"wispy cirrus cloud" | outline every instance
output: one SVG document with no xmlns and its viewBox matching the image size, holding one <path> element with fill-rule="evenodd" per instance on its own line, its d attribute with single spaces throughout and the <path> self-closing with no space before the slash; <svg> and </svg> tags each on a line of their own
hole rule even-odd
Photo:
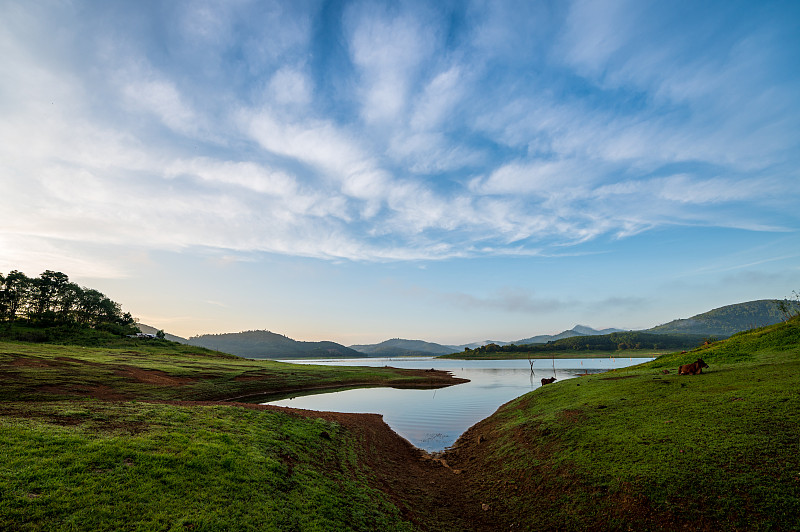
<svg viewBox="0 0 800 532">
<path fill-rule="evenodd" d="M 359 74 L 358 92 L 362 103 L 362 118 L 368 123 L 396 120 L 399 115 L 407 110 L 409 93 L 415 83 L 425 60 L 435 52 L 437 41 L 434 31 L 417 12 L 392 9 L 375 4 L 352 4 L 345 17 L 345 25 L 348 35 L 348 42 L 351 59 Z"/>
<path fill-rule="evenodd" d="M 540 299 L 535 297 L 533 293 L 517 289 L 507 288 L 494 295 L 481 297 L 465 293 L 456 293 L 442 294 L 441 298 L 451 305 L 463 309 L 500 310 L 512 313 L 541 314 L 558 310 L 568 303 L 554 299 Z"/>
<path fill-rule="evenodd" d="M 691 24 L 684 30 L 660 29 L 658 23 L 682 14 L 672 8 L 619 1 L 602 4 L 575 2 L 550 9 L 525 3 L 442 7 L 433 4 L 393 6 L 348 2 L 333 20 L 303 5 L 177 3 L 166 9 L 167 21 L 145 9 L 134 18 L 108 7 L 82 18 L 68 4 L 48 13 L 18 4 L 5 7 L 0 48 L 6 58 L 0 133 L 4 190 L 4 228 L 67 241 L 123 242 L 136 238 L 154 246 L 203 246 L 357 260 L 438 259 L 457 256 L 549 253 L 608 235 L 622 238 L 658 227 L 686 224 L 774 231 L 798 226 L 786 198 L 799 193 L 793 162 L 797 162 L 798 78 L 786 69 L 792 54 L 778 50 L 788 30 L 754 7 L 756 28 L 739 23 L 710 47 L 702 43 L 705 26 Z M 67 22 L 66 39 L 50 45 L 46 38 L 61 19 Z M 344 66 L 340 69 L 322 68 L 321 49 Z"/>
</svg>

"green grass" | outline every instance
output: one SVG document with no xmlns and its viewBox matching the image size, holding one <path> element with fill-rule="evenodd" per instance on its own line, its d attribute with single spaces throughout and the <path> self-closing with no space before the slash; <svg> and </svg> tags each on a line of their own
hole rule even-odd
<svg viewBox="0 0 800 532">
<path fill-rule="evenodd" d="M 5 530 L 367 530 L 410 530 L 382 493 L 367 486 L 367 471 L 358 464 L 353 436 L 334 422 L 230 406 L 184 406 L 138 403 L 107 403 L 91 401 L 1 404 L 6 414 L 11 408 L 16 414 L 0 418 L 0 529 Z"/>
<path fill-rule="evenodd" d="M 220 401 L 258 394 L 341 386 L 440 386 L 459 382 L 437 374 L 390 368 L 312 366 L 248 359 L 179 344 L 135 341 L 123 348 L 0 342 L 0 530 L 375 530 L 407 530 L 411 528 L 383 493 L 372 488 L 376 475 L 365 465 L 362 427 L 344 428 L 334 422 L 287 413 L 230 405 Z"/>
<path fill-rule="evenodd" d="M 204 349 L 167 342 L 166 346 L 153 345 L 147 341 L 140 341 L 131 348 L 103 348 L 7 342 L 0 342 L 0 401 L 38 401 L 113 394 L 112 399 L 205 400 L 220 400 L 262 393 L 276 393 L 313 388 L 362 385 L 385 386 L 418 386 L 447 384 L 441 379 L 415 376 L 412 371 L 384 368 L 319 366 L 246 359 Z"/>
<path fill-rule="evenodd" d="M 139 343 L 121 349 L 0 342 L 0 530 L 410 530 L 386 495 L 369 486 L 381 485 L 366 453 L 380 453 L 356 426 L 347 428 L 330 421 L 232 405 L 162 404 L 153 401 L 216 400 L 250 393 L 331 386 L 420 384 L 419 376 L 386 368 L 320 367 L 243 359 L 192 347 Z M 470 431 L 476 436 L 445 456 L 464 482 L 454 501 L 467 494 L 489 506 L 486 514 L 498 529 L 562 530 L 693 529 L 722 530 L 800 530 L 800 324 L 800 319 L 752 331 L 687 352 L 666 354 L 649 363 L 597 375 L 559 381 L 510 402 Z M 702 358 L 711 366 L 698 376 L 677 376 L 677 366 Z M 413 490 L 441 489 L 422 480 Z M 404 494 L 389 486 L 395 499 Z M 104 393 L 114 402 L 97 400 Z"/>
<path fill-rule="evenodd" d="M 485 458 L 486 479 L 482 487 L 509 516 L 533 516 L 528 525 L 536 529 L 582 529 L 586 527 L 652 529 L 686 526 L 693 528 L 767 530 L 797 530 L 800 523 L 800 321 L 795 321 L 736 335 L 732 339 L 689 352 L 665 355 L 650 363 L 605 374 L 563 381 L 540 389 L 507 404 L 487 422 L 495 437 L 490 440 Z M 677 365 L 695 361 L 700 356 L 711 366 L 698 376 L 677 376 Z"/>
</svg>

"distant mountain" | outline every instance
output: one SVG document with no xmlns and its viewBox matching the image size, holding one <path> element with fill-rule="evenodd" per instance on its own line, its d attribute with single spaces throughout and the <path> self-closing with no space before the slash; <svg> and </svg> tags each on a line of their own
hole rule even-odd
<svg viewBox="0 0 800 532">
<path fill-rule="evenodd" d="M 685 319 L 677 319 L 665 324 L 643 331 L 664 334 L 695 334 L 725 338 L 738 332 L 777 323 L 783 321 L 785 317 L 778 308 L 778 300 L 758 300 L 725 306 Z M 800 307 L 797 303 L 791 303 L 797 311 Z"/>
<path fill-rule="evenodd" d="M 156 334 L 159 329 L 142 323 L 136 323 L 142 333 L 149 334 Z M 176 342 L 184 344 L 188 344 L 189 342 L 187 339 L 174 335 L 165 332 L 165 339 L 167 340 Z"/>
<path fill-rule="evenodd" d="M 377 344 L 357 345 L 351 345 L 350 348 L 373 357 L 410 356 L 436 356 L 461 352 L 465 349 L 474 349 L 491 344 L 502 346 L 513 344 L 518 345 L 544 343 L 555 340 L 577 336 L 594 335 L 604 335 L 616 332 L 624 332 L 620 329 L 610 329 L 598 330 L 582 325 L 576 325 L 573 329 L 554 335 L 542 335 L 511 342 L 505 341 L 489 340 L 460 345 L 445 345 L 419 340 L 391 339 Z"/>
<path fill-rule="evenodd" d="M 364 357 L 364 354 L 334 342 L 325 341 L 317 342 L 308 342 L 296 341 L 285 336 L 264 330 L 255 330 L 236 333 L 210 334 L 195 336 L 188 339 L 188 344 L 216 350 L 249 358 L 353 358 Z"/>
<path fill-rule="evenodd" d="M 533 358 L 537 354 L 545 354 L 559 352 L 565 352 L 578 353 L 582 351 L 597 351 L 612 352 L 639 349 L 669 350 L 690 349 L 700 344 L 703 340 L 703 336 L 686 334 L 657 334 L 649 332 L 633 331 L 623 331 L 606 334 L 584 335 L 572 336 L 551 341 L 545 344 L 529 344 L 500 346 L 495 344 L 490 344 L 475 349 L 449 355 L 444 355 L 439 358 L 472 359 L 503 358 L 507 357 L 518 358 L 520 353 L 529 353 Z"/>
<path fill-rule="evenodd" d="M 617 332 L 625 332 L 620 329 L 609 328 L 601 330 L 596 330 L 590 327 L 582 325 L 577 325 L 571 329 L 564 331 L 555 335 L 541 335 L 510 342 L 516 345 L 537 344 L 544 344 L 548 342 L 578 336 L 590 336 L 605 335 Z"/>
<path fill-rule="evenodd" d="M 391 339 L 377 344 L 359 345 L 352 345 L 350 348 L 365 354 L 376 357 L 407 356 L 432 356 L 444 354 L 449 354 L 460 350 L 458 346 L 450 346 L 419 340 Z"/>
</svg>

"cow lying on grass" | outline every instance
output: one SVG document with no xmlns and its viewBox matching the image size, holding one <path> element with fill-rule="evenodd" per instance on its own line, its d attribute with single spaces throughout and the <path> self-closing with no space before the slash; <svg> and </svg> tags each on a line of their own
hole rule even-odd
<svg viewBox="0 0 800 532">
<path fill-rule="evenodd" d="M 699 359 L 695 362 L 690 364 L 680 366 L 678 370 L 678 375 L 697 375 L 702 373 L 702 369 L 710 367 L 701 359 Z"/>
<path fill-rule="evenodd" d="M 542 386 L 553 383 L 555 380 L 556 382 L 556 377 L 551 377 L 553 378 L 542 378 L 541 381 Z"/>
</svg>

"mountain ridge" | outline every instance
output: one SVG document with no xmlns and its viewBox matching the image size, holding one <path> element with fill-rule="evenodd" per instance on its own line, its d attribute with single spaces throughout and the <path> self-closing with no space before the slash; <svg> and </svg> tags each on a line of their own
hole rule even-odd
<svg viewBox="0 0 800 532">
<path fill-rule="evenodd" d="M 371 356 L 426 356 L 432 354 L 448 354 L 459 350 L 458 346 L 445 345 L 421 340 L 413 340 L 394 338 L 375 344 L 354 345 L 348 346 L 352 349 Z"/>
<path fill-rule="evenodd" d="M 188 339 L 166 333 L 166 339 L 191 345 L 196 345 L 251 358 L 306 358 L 349 357 L 436 356 L 458 352 L 490 344 L 501 346 L 510 345 L 545 344 L 552 341 L 578 336 L 595 336 L 627 331 L 622 329 L 609 328 L 598 330 L 585 325 L 577 324 L 572 328 L 553 335 L 539 335 L 512 341 L 487 341 L 456 345 L 440 344 L 433 342 L 395 338 L 375 344 L 358 344 L 347 347 L 334 342 L 306 342 L 294 340 L 283 335 L 265 330 L 261 331 L 245 331 L 238 333 L 208 334 L 194 336 Z M 654 327 L 632 332 L 646 332 L 660 334 L 682 334 L 724 338 L 741 331 L 782 321 L 785 317 L 778 308 L 779 300 L 765 299 L 727 305 L 691 317 L 678 319 Z M 142 332 L 153 334 L 158 330 L 154 327 L 139 323 Z M 789 308 L 800 312 L 800 303 L 788 302 Z"/>
<path fill-rule="evenodd" d="M 641 331 L 668 334 L 698 334 L 725 338 L 742 331 L 774 324 L 782 321 L 786 318 L 778 307 L 780 300 L 764 299 L 745 302 L 722 306 L 688 318 L 678 319 Z M 788 309 L 800 310 L 800 303 L 787 300 Z"/>
<path fill-rule="evenodd" d="M 364 358 L 364 354 L 331 341 L 308 342 L 295 340 L 283 335 L 266 330 L 254 330 L 235 333 L 208 334 L 189 337 L 188 344 L 203 347 L 249 358 Z"/>
</svg>

